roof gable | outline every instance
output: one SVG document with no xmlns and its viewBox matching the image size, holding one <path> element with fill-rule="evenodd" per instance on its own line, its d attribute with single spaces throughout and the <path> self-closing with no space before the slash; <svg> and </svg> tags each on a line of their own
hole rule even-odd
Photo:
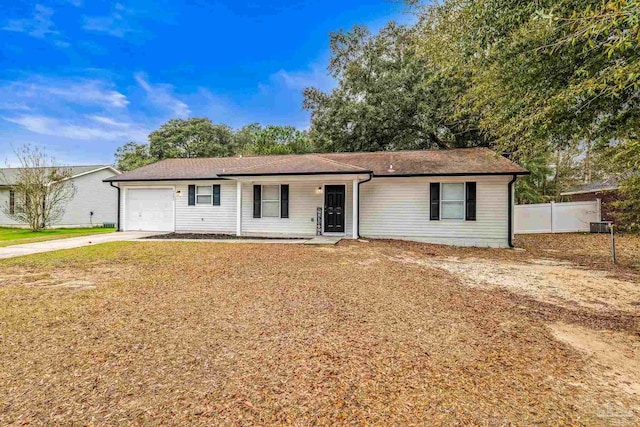
<svg viewBox="0 0 640 427">
<path fill-rule="evenodd" d="M 561 195 L 570 195 L 575 194 L 596 192 L 617 190 L 619 188 L 618 181 L 618 177 L 612 176 L 605 180 L 588 183 L 574 188 L 566 192 L 562 192 Z"/>
<path fill-rule="evenodd" d="M 69 169 L 70 171 L 71 178 L 82 175 L 109 168 L 119 173 L 116 169 L 109 165 L 82 165 L 80 166 L 59 166 L 63 169 Z M 26 168 L 0 168 L 0 186 L 9 186 L 15 184 L 21 171 Z M 48 170 L 52 168 L 44 168 Z"/>
</svg>

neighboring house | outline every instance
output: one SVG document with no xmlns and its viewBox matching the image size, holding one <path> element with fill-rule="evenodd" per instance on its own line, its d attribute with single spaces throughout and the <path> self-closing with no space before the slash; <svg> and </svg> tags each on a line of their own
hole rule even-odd
<svg viewBox="0 0 640 427">
<path fill-rule="evenodd" d="M 333 236 L 406 239 L 418 241 L 473 246 L 509 247 L 512 237 L 513 183 L 518 175 L 529 174 L 525 169 L 487 149 L 470 149 L 359 153 L 340 153 L 244 157 L 168 159 L 109 178 L 106 182 L 117 182 L 120 190 L 120 230 L 135 230 L 220 233 L 247 236 L 278 236 L 305 237 L 320 234 Z"/>
<path fill-rule="evenodd" d="M 615 209 L 613 203 L 620 200 L 620 196 L 618 181 L 617 177 L 613 176 L 605 180 L 594 182 L 577 187 L 566 192 L 561 193 L 561 196 L 565 196 L 569 198 L 571 202 L 588 201 L 595 201 L 600 199 L 601 203 L 601 217 L 602 221 L 613 221 L 615 216 Z"/>
<path fill-rule="evenodd" d="M 108 165 L 93 165 L 91 166 L 63 166 L 71 170 L 71 179 L 75 188 L 74 196 L 66 205 L 64 215 L 54 223 L 53 227 L 86 227 L 108 223 L 117 223 L 117 200 L 118 190 L 103 180 L 121 172 Z M 20 168 L 0 168 L 0 226 L 23 226 L 27 225 L 16 222 L 5 214 L 5 209 L 11 210 L 15 208 L 18 201 L 11 187 L 19 177 Z"/>
</svg>

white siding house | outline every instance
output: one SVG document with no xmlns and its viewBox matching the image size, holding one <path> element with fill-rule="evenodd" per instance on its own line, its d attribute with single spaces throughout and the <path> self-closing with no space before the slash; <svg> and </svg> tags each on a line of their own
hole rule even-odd
<svg viewBox="0 0 640 427">
<path fill-rule="evenodd" d="M 71 179 L 75 190 L 73 198 L 66 204 L 64 214 L 55 222 L 54 227 L 87 227 L 99 225 L 106 223 L 116 223 L 118 207 L 117 190 L 104 180 L 120 173 L 115 168 L 105 165 L 96 166 L 81 166 L 71 167 L 72 175 Z M 0 177 L 2 182 L 0 186 L 0 226 L 22 227 L 26 225 L 17 222 L 4 213 L 10 209 L 10 204 L 11 180 L 16 178 L 18 169 L 0 169 Z"/>
<path fill-rule="evenodd" d="M 372 238 L 389 238 L 458 245 L 463 246 L 486 246 L 497 247 L 504 246 L 508 236 L 508 197 L 507 186 L 511 178 L 507 176 L 466 176 L 459 177 L 374 178 L 371 182 L 362 185 L 360 212 L 361 220 L 360 235 Z M 430 186 L 431 182 L 444 183 L 454 183 L 477 182 L 476 221 L 468 221 L 464 219 L 440 219 L 436 221 L 430 220 Z"/>
<path fill-rule="evenodd" d="M 120 229 L 187 233 L 217 233 L 244 236 L 289 237 L 310 237 L 318 234 L 356 238 L 389 238 L 468 246 L 508 247 L 511 243 L 513 192 L 512 185 L 517 176 L 528 173 L 512 162 L 485 149 L 465 149 L 415 152 L 357 153 L 210 159 L 170 159 L 107 179 L 120 187 Z"/>
</svg>

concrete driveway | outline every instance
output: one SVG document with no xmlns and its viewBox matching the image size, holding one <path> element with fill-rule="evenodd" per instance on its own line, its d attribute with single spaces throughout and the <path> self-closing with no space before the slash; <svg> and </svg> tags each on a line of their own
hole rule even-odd
<svg viewBox="0 0 640 427">
<path fill-rule="evenodd" d="M 157 232 L 117 232 L 105 234 L 100 234 L 56 240 L 17 245 L 0 248 L 0 259 L 5 258 L 11 258 L 21 256 L 66 249 L 70 249 L 80 247 L 110 242 L 135 240 L 145 237 L 161 234 Z"/>
</svg>

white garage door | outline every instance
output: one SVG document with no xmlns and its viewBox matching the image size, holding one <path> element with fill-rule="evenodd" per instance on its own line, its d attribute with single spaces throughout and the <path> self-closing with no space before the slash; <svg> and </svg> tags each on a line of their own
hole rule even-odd
<svg viewBox="0 0 640 427">
<path fill-rule="evenodd" d="M 174 208 L 173 189 L 131 189 L 127 190 L 126 209 L 126 230 L 145 231 L 174 231 Z"/>
</svg>

